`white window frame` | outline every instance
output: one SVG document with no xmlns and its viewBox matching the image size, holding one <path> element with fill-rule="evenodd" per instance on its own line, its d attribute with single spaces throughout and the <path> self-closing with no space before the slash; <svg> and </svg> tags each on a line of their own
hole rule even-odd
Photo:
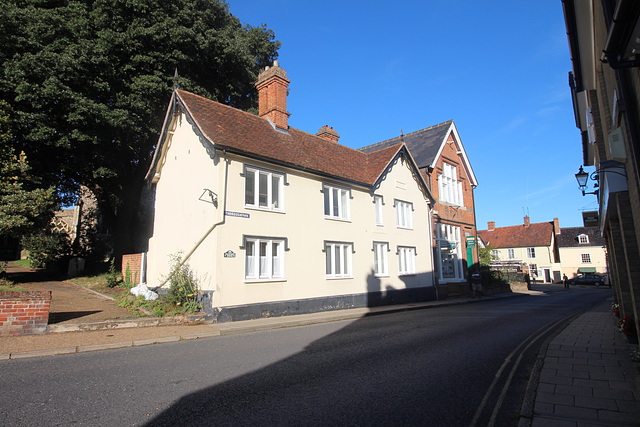
<svg viewBox="0 0 640 427">
<path fill-rule="evenodd" d="M 442 173 L 438 175 L 438 183 L 439 199 L 444 202 L 449 203 L 453 205 L 462 206 L 463 204 L 462 182 L 457 180 L 457 166 L 444 162 L 442 163 Z"/>
<path fill-rule="evenodd" d="M 336 279 L 353 278 L 352 255 L 354 251 L 352 242 L 346 242 L 324 241 L 325 263 L 325 277 L 328 279 Z"/>
<path fill-rule="evenodd" d="M 589 236 L 585 234 L 582 234 L 578 236 L 578 240 L 579 244 L 589 244 Z"/>
<path fill-rule="evenodd" d="M 395 199 L 394 203 L 396 214 L 396 224 L 398 228 L 409 229 L 413 229 L 413 214 L 412 216 L 413 208 L 413 203 Z"/>
<path fill-rule="evenodd" d="M 287 249 L 287 238 L 281 238 L 250 236 L 244 236 L 245 265 L 244 274 L 246 282 L 258 282 L 281 281 L 285 279 L 285 252 Z M 275 255 L 274 250 L 278 252 Z"/>
<path fill-rule="evenodd" d="M 513 248 L 509 248 L 507 249 L 508 253 L 508 259 L 511 260 L 515 259 L 515 250 Z"/>
<path fill-rule="evenodd" d="M 278 212 L 284 212 L 284 187 L 286 184 L 286 174 L 273 171 L 253 166 L 245 165 L 244 170 L 245 186 L 244 190 L 245 206 L 247 208 Z M 261 177 L 266 177 L 266 188 L 262 189 L 266 197 L 266 203 L 262 205 L 260 200 L 261 192 Z M 247 188 L 249 183 L 253 183 L 253 200 L 248 202 Z"/>
<path fill-rule="evenodd" d="M 493 249 L 492 251 L 491 249 L 491 254 L 492 260 L 499 261 L 500 259 L 500 254 L 499 250 L 495 249 Z"/>
<path fill-rule="evenodd" d="M 388 242 L 373 242 L 374 262 L 374 273 L 376 277 L 385 277 L 389 276 L 388 259 L 389 246 Z"/>
<path fill-rule="evenodd" d="M 457 282 L 464 279 L 464 273 L 462 251 L 461 232 L 460 227 L 437 222 L 436 226 L 437 252 L 438 272 L 439 281 L 445 283 L 449 281 Z M 448 273 L 446 278 L 444 271 L 445 266 L 443 260 L 443 250 L 449 253 L 453 269 L 450 274 Z"/>
<path fill-rule="evenodd" d="M 325 218 L 338 220 L 349 221 L 350 219 L 350 208 L 351 190 L 327 184 L 323 184 L 322 194 L 323 192 L 323 206 Z M 337 209 L 337 216 L 334 212 L 334 209 Z"/>
<path fill-rule="evenodd" d="M 416 248 L 407 246 L 398 246 L 398 267 L 399 275 L 412 275 L 416 273 L 415 263 L 416 253 Z"/>
<path fill-rule="evenodd" d="M 376 225 L 381 226 L 383 225 L 383 207 L 384 203 L 383 196 L 378 195 L 374 195 L 375 213 L 376 221 Z"/>
<path fill-rule="evenodd" d="M 536 257 L 535 251 L 535 247 L 527 247 L 527 258 L 530 259 L 535 259 Z"/>
<path fill-rule="evenodd" d="M 593 262 L 591 260 L 591 258 L 590 253 L 581 253 L 581 262 L 584 264 Z"/>
</svg>

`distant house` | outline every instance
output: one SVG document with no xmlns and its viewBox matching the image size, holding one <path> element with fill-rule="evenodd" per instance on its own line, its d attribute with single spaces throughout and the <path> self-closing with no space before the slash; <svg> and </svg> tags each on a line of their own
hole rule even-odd
<svg viewBox="0 0 640 427">
<path fill-rule="evenodd" d="M 259 116 L 250 114 L 180 89 L 174 90 L 148 177 L 156 190 L 153 234 L 149 242 L 146 277 L 150 288 L 162 285 L 169 273 L 171 257 L 178 254 L 188 258 L 189 266 L 198 278 L 205 297 L 205 309 L 221 321 L 310 312 L 343 308 L 435 299 L 434 259 L 431 249 L 432 231 L 430 219 L 433 197 L 409 149 L 401 141 L 366 153 L 341 145 L 336 131 L 326 125 L 315 135 L 289 127 L 286 101 L 288 81 L 285 71 L 276 64 L 262 72 L 256 84 L 259 94 Z"/>
<path fill-rule="evenodd" d="M 478 183 L 453 120 L 362 148 L 361 151 L 368 153 L 400 143 L 405 143 L 415 160 L 423 177 L 435 199 L 431 220 L 431 226 L 434 231 L 432 243 L 436 270 L 436 278 L 441 296 L 461 294 L 468 290 L 467 279 L 467 268 L 478 262 L 476 234 L 474 190 Z"/>
<path fill-rule="evenodd" d="M 571 279 L 581 273 L 594 273 L 607 274 L 607 258 L 604 238 L 601 235 L 598 227 L 570 227 L 568 228 L 561 228 L 560 233 L 556 237 L 561 261 L 562 273 L 567 275 Z"/>
<path fill-rule="evenodd" d="M 495 227 L 495 221 L 488 222 L 488 229 L 478 231 L 484 245 L 493 247 L 494 268 L 514 267 L 530 275 L 533 279 L 546 283 L 560 282 L 562 278 L 558 248 L 556 238 L 556 230 L 560 231 L 557 217 L 552 222 L 530 223 L 530 218 L 525 216 L 523 225 L 500 227 Z"/>
</svg>

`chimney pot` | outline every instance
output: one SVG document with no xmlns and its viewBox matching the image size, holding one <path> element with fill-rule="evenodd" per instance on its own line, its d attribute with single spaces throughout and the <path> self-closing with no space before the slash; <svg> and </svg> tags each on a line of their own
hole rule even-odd
<svg viewBox="0 0 640 427">
<path fill-rule="evenodd" d="M 318 132 L 316 135 L 324 139 L 337 143 L 340 137 L 335 130 L 327 125 L 324 125 Z"/>
<path fill-rule="evenodd" d="M 489 221 L 488 224 L 488 230 L 490 231 L 495 230 L 495 221 Z"/>
<path fill-rule="evenodd" d="M 524 218 L 524 226 L 527 227 L 530 225 L 530 219 L 528 215 L 527 214 Z"/>
</svg>

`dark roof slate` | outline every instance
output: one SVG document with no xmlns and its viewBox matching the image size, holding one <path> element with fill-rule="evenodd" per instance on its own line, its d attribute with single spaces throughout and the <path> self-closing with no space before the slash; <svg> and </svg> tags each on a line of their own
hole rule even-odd
<svg viewBox="0 0 640 427">
<path fill-rule="evenodd" d="M 374 144 L 360 149 L 360 151 L 367 153 L 402 142 L 406 144 L 420 169 L 431 166 L 441 147 L 444 142 L 453 121 L 453 119 L 445 122 L 417 131 Z"/>
<path fill-rule="evenodd" d="M 553 232 L 553 222 L 546 222 L 542 223 L 534 223 L 527 226 L 521 225 L 502 227 L 498 227 L 493 230 L 478 230 L 478 233 L 487 246 L 491 245 L 495 248 L 537 247 L 551 245 Z"/>
<path fill-rule="evenodd" d="M 594 246 L 601 247 L 605 246 L 605 241 L 600 232 L 599 227 L 569 227 L 565 228 L 561 228 L 561 233 L 556 236 L 558 247 L 575 247 Z M 583 234 L 588 236 L 589 243 L 579 243 L 578 236 L 583 235 Z"/>
</svg>

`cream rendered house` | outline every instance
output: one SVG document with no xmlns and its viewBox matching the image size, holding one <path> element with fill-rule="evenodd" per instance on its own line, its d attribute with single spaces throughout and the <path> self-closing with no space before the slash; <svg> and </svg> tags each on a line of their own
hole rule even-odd
<svg viewBox="0 0 640 427">
<path fill-rule="evenodd" d="M 569 279 L 575 278 L 578 274 L 585 273 L 598 273 L 606 276 L 608 275 L 606 250 L 604 238 L 600 235 L 600 231 L 598 227 L 567 227 L 561 229 L 561 233 L 556 236 L 560 255 L 562 269 L 562 273 L 567 275 Z"/>
<path fill-rule="evenodd" d="M 326 126 L 314 135 L 289 127 L 286 96 L 289 81 L 284 70 L 276 64 L 259 75 L 257 86 L 259 93 L 259 117 L 179 89 L 174 91 L 148 178 L 155 187 L 155 220 L 147 258 L 147 284 L 152 288 L 162 284 L 169 273 L 171 257 L 181 252 L 198 278 L 205 297 L 205 310 L 215 315 L 218 321 L 237 320 L 266 316 L 293 314 L 343 308 L 435 299 L 430 208 L 433 199 L 407 147 L 402 143 L 366 154 L 339 144 L 337 132 Z"/>
</svg>

